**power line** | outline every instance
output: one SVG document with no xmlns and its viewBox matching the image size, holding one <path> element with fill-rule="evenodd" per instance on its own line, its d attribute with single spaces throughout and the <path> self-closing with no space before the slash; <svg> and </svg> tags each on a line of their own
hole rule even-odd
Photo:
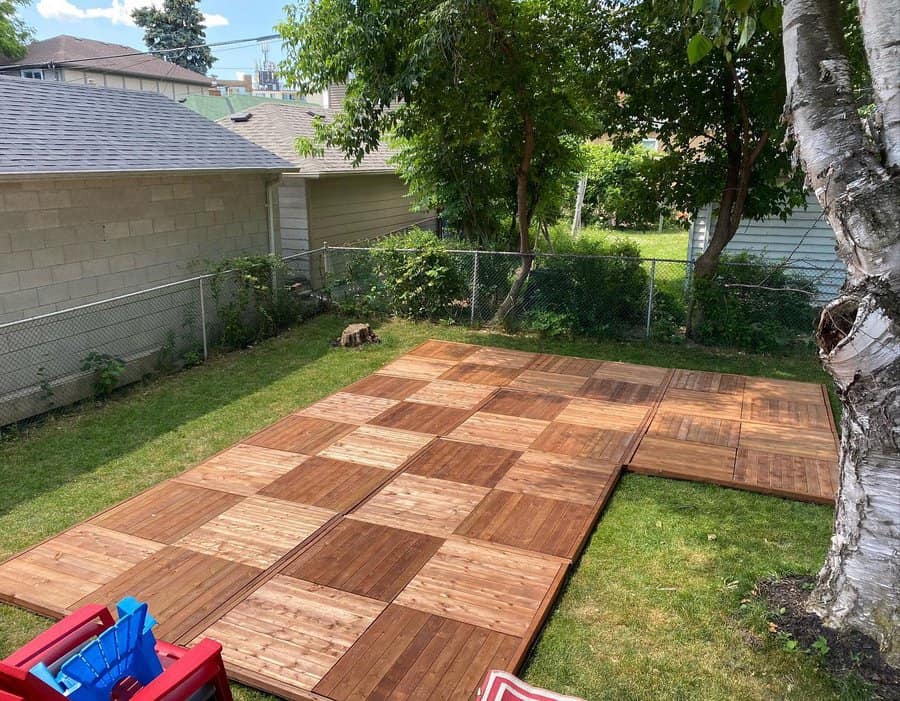
<svg viewBox="0 0 900 701">
<path fill-rule="evenodd" d="M 220 42 L 198 44 L 172 48 L 143 51 L 135 51 L 124 53 L 72 59 L 61 60 L 60 65 L 112 59 L 139 56 L 151 56 L 186 51 L 199 48 L 224 46 L 248 43 L 258 43 L 280 38 L 279 34 L 273 34 L 253 38 L 239 39 Z M 44 63 L 26 64 L 14 64 L 0 65 L 0 70 L 17 68 L 17 69 L 40 68 L 52 64 L 52 60 Z"/>
</svg>

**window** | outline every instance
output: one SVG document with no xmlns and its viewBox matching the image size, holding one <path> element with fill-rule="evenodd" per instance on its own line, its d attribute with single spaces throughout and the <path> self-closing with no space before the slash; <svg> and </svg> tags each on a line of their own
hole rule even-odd
<svg viewBox="0 0 900 701">
<path fill-rule="evenodd" d="M 33 79 L 40 80 L 44 80 L 44 75 L 42 69 L 23 69 L 20 73 L 23 78 Z"/>
<path fill-rule="evenodd" d="M 658 148 L 658 143 L 656 138 L 646 138 L 641 141 L 641 145 L 648 150 L 652 151 L 656 151 Z"/>
</svg>

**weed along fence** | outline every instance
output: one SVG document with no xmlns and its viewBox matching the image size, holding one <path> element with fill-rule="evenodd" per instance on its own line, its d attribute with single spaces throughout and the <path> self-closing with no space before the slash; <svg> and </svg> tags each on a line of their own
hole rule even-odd
<svg viewBox="0 0 900 701">
<path fill-rule="evenodd" d="M 241 271 L 227 270 L 0 325 L 0 427 L 96 395 L 103 395 L 118 386 L 139 380 L 146 375 L 201 363 L 214 347 L 232 348 L 246 345 L 286 324 L 280 314 L 296 319 L 309 304 L 308 253 L 288 257 L 271 270 L 278 286 L 277 305 L 257 298 L 256 292 L 245 284 Z M 263 283 L 271 289 L 270 280 Z"/>
<path fill-rule="evenodd" d="M 842 280 L 842 271 L 801 264 L 764 264 L 756 260 L 732 260 L 722 265 L 715 281 L 692 285 L 691 262 L 616 256 L 533 254 L 533 269 L 507 313 L 499 315 L 522 260 L 516 253 L 445 249 L 441 244 L 418 250 L 376 247 L 327 247 L 281 259 L 255 260 L 250 264 L 64 310 L 0 325 L 0 427 L 90 397 L 151 374 L 203 362 L 213 348 L 242 348 L 329 306 L 354 317 L 390 315 L 477 327 L 498 322 L 509 330 L 526 330 L 552 337 L 572 335 L 677 342 L 683 339 L 691 300 L 703 308 L 702 321 L 693 331 L 696 341 L 766 351 L 809 343 L 820 304 Z"/>
<path fill-rule="evenodd" d="M 810 340 L 819 309 L 843 283 L 844 271 L 800 262 L 770 263 L 748 256 L 737 256 L 722 263 L 715 280 L 692 282 L 692 262 L 682 260 L 544 253 L 531 255 L 532 271 L 506 314 L 500 313 L 523 259 L 518 253 L 464 250 L 375 248 L 329 247 L 315 253 L 312 262 L 317 289 L 345 312 L 356 315 L 387 314 L 475 326 L 499 322 L 510 330 L 532 330 L 551 336 L 582 335 L 595 337 L 676 341 L 684 337 L 688 312 L 692 302 L 702 307 L 701 321 L 693 331 L 697 341 L 767 352 Z"/>
</svg>

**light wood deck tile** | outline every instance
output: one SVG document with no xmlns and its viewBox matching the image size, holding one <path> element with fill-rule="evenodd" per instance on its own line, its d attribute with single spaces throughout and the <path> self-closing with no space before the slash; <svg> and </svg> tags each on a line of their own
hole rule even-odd
<svg viewBox="0 0 900 701">
<path fill-rule="evenodd" d="M 296 453 L 274 450 L 255 446 L 238 444 L 178 476 L 177 481 L 211 489 L 230 492 L 239 495 L 248 496 L 257 492 L 304 462 L 308 457 Z"/>
<path fill-rule="evenodd" d="M 492 414 L 485 412 L 478 412 L 447 436 L 452 439 L 516 450 L 526 450 L 550 423 L 544 421 Z"/>
<path fill-rule="evenodd" d="M 356 394 L 344 392 L 339 392 L 324 399 L 298 412 L 299 416 L 307 416 L 335 421 L 350 424 L 361 424 L 366 423 L 397 404 L 397 400 L 374 397 L 366 397 Z"/>
<path fill-rule="evenodd" d="M 404 356 L 387 365 L 377 372 L 378 374 L 418 380 L 430 381 L 436 379 L 457 365 L 454 361 Z"/>
<path fill-rule="evenodd" d="M 176 544 L 184 548 L 263 569 L 267 568 L 326 523 L 336 512 L 264 496 L 256 495 L 248 498 L 185 536 Z"/>
<path fill-rule="evenodd" d="M 471 384 L 441 380 L 435 380 L 408 397 L 406 401 L 438 405 L 448 407 L 471 410 L 475 408 L 496 390 L 492 386 Z"/>
<path fill-rule="evenodd" d="M 575 396 L 587 381 L 586 377 L 579 375 L 571 375 L 533 370 L 526 370 L 508 385 L 512 388 L 540 392 L 548 392 L 568 396 Z"/>
<path fill-rule="evenodd" d="M 596 428 L 602 428 L 629 432 L 637 430 L 650 413 L 651 409 L 645 406 L 627 404 L 598 400 L 574 398 L 556 418 L 560 422 Z"/>
<path fill-rule="evenodd" d="M 418 433 L 374 426 L 361 426 L 322 452 L 320 456 L 391 470 L 397 468 L 411 456 L 430 442 L 435 436 Z"/>
</svg>

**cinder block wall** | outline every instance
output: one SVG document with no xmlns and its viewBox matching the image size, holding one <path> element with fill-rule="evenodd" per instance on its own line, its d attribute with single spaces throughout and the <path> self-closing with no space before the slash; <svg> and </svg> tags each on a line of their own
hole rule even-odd
<svg viewBox="0 0 900 701">
<path fill-rule="evenodd" d="M 232 173 L 226 175 L 83 178 L 79 180 L 30 180 L 0 184 L 0 324 L 142 289 L 206 272 L 204 262 L 247 252 L 266 253 L 268 243 L 264 176 Z"/>
</svg>

